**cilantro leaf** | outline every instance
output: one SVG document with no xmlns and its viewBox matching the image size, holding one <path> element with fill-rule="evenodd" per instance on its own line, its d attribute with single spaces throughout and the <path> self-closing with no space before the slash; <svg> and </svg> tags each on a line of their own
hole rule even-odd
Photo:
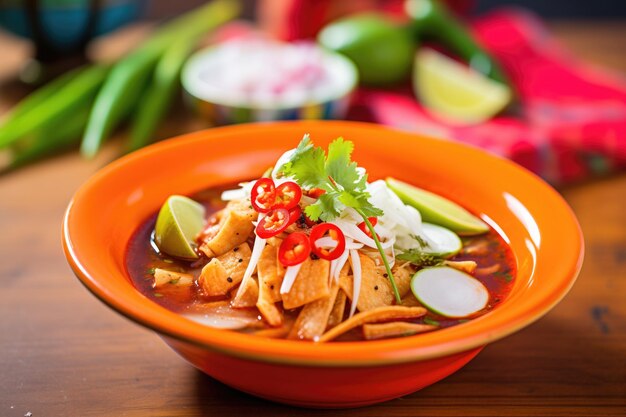
<svg viewBox="0 0 626 417">
<path fill-rule="evenodd" d="M 399 254 L 395 257 L 398 259 L 408 261 L 417 266 L 436 266 L 441 264 L 444 259 L 439 257 L 434 256 L 426 253 L 419 249 L 415 248 Z"/>
<path fill-rule="evenodd" d="M 351 162 L 351 155 L 355 145 L 351 141 L 346 141 L 340 137 L 333 141 L 328 147 L 328 154 L 326 162 L 326 172 L 334 181 L 342 186 L 344 190 L 351 191 L 363 191 L 365 188 L 365 183 L 361 184 L 358 183 L 360 176 L 358 171 L 356 162 Z M 363 188 L 356 188 L 359 184 Z"/>
<path fill-rule="evenodd" d="M 281 172 L 286 175 L 296 178 L 300 186 L 307 188 L 322 188 L 327 190 L 327 188 L 319 185 L 328 181 L 325 171 L 325 157 L 324 152 L 321 148 L 313 146 L 310 141 L 309 135 L 305 135 L 290 160 L 281 168 Z"/>
<path fill-rule="evenodd" d="M 339 216 L 340 212 L 343 207 L 339 207 L 337 204 L 336 192 L 332 191 L 321 195 L 314 204 L 309 205 L 305 209 L 305 213 L 311 220 L 316 221 L 320 219 L 324 221 L 330 221 Z"/>
</svg>

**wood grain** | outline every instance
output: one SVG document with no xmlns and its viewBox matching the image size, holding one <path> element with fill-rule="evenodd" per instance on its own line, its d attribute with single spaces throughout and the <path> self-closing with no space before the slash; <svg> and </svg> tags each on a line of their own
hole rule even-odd
<svg viewBox="0 0 626 417">
<path fill-rule="evenodd" d="M 114 140 L 95 161 L 83 161 L 75 154 L 64 155 L 0 178 L 0 379 L 0 416 L 19 417 L 31 412 L 33 416 L 239 416 L 243 415 L 292 416 L 532 416 L 626 416 L 626 174 L 616 175 L 561 190 L 580 219 L 586 237 L 587 253 L 581 276 L 569 295 L 549 314 L 531 326 L 486 348 L 478 357 L 458 373 L 422 391 L 388 403 L 360 409 L 340 411 L 303 410 L 274 404 L 234 391 L 193 369 L 169 350 L 154 334 L 115 314 L 89 294 L 73 276 L 62 254 L 60 240 L 62 215 L 73 192 L 87 178 L 115 155 L 120 145 Z M 552 25 L 563 42 L 582 57 L 626 72 L 626 21 L 608 25 L 601 23 L 564 22 Z M 29 48 L 22 43 L 1 35 L 0 88 L 0 112 L 6 111 L 24 91 L 10 81 Z M 203 127 L 181 115 L 171 120 L 161 133 L 165 136 Z M 124 48 L 124 35 L 104 43 L 104 49 Z"/>
</svg>

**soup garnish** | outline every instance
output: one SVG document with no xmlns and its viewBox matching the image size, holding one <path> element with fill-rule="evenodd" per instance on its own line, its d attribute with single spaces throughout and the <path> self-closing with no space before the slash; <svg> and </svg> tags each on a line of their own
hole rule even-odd
<svg viewBox="0 0 626 417">
<path fill-rule="evenodd" d="M 503 300 L 511 289 L 515 268 L 510 249 L 498 234 L 480 219 L 448 199 L 391 178 L 369 182 L 366 171 L 351 160 L 354 143 L 338 138 L 330 144 L 327 151 L 313 145 L 306 134 L 297 148 L 286 152 L 262 177 L 230 189 L 210 189 L 191 197 L 171 196 L 158 213 L 144 223 L 131 239 L 126 259 L 130 275 L 138 289 L 163 306 L 210 327 L 229 329 L 262 336 L 326 342 L 334 340 L 368 340 L 411 335 L 459 324 L 488 312 Z M 422 211 L 431 222 L 423 221 Z"/>
</svg>

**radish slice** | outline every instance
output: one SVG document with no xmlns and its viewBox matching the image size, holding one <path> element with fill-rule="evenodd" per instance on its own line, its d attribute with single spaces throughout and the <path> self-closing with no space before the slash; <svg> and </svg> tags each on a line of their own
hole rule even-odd
<svg viewBox="0 0 626 417">
<path fill-rule="evenodd" d="M 449 267 L 433 267 L 420 270 L 413 277 L 411 283 L 412 292 L 421 303 L 430 310 L 446 317 L 455 318 L 467 317 L 485 308 L 489 299 L 489 292 L 480 281 L 465 273 Z"/>
<path fill-rule="evenodd" d="M 436 225 L 428 223 L 422 223 L 422 231 L 428 238 L 430 242 L 428 247 L 424 248 L 424 252 L 440 257 L 449 257 L 454 255 L 460 251 L 462 247 L 462 242 L 458 235 L 449 229 Z"/>
</svg>

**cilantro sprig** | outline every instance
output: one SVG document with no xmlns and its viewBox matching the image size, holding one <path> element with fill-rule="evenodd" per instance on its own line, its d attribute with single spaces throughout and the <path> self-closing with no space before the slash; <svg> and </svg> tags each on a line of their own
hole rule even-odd
<svg viewBox="0 0 626 417">
<path fill-rule="evenodd" d="M 309 135 L 305 135 L 299 144 L 289 161 L 280 168 L 280 172 L 286 176 L 293 177 L 302 188 L 318 188 L 325 191 L 315 202 L 305 208 L 306 215 L 313 220 L 331 221 L 339 216 L 344 209 L 348 207 L 354 209 L 363 219 L 364 223 L 368 227 L 382 259 L 397 302 L 401 305 L 401 299 L 388 260 L 372 224 L 367 217 L 382 216 L 383 211 L 373 205 L 369 201 L 370 195 L 367 191 L 367 173 L 359 171 L 357 164 L 351 160 L 354 144 L 341 138 L 337 138 L 329 145 L 327 155 L 323 149 L 312 144 Z"/>
</svg>

